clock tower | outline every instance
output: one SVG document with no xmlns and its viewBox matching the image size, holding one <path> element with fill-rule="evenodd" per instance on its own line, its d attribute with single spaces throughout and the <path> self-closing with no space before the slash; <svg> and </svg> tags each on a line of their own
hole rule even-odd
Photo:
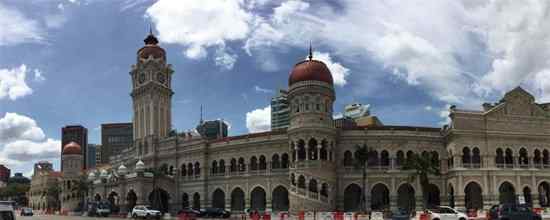
<svg viewBox="0 0 550 220">
<path fill-rule="evenodd" d="M 166 63 L 166 53 L 164 49 L 157 45 L 158 41 L 151 30 L 149 34 L 144 40 L 145 45 L 137 51 L 137 59 L 136 64 L 132 65 L 130 73 L 132 81 L 132 88 L 131 95 L 133 103 L 133 136 L 137 145 L 144 141 L 147 146 L 147 139 L 156 137 L 161 138 L 168 136 L 171 129 L 171 98 L 173 94 L 171 87 L 171 78 L 173 71 L 171 65 Z"/>
</svg>

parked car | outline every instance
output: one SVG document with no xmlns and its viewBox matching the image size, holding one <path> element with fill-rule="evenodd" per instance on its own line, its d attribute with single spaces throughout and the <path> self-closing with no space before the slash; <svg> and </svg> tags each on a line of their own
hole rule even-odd
<svg viewBox="0 0 550 220">
<path fill-rule="evenodd" d="M 493 220 L 542 220 L 541 216 L 532 210 L 529 206 L 525 205 L 515 204 L 501 204 L 492 206 L 490 210 L 489 209 L 488 219 Z"/>
<path fill-rule="evenodd" d="M 231 214 L 231 213 L 221 208 L 207 208 L 201 210 L 199 216 L 197 217 L 203 217 L 220 218 L 229 218 Z"/>
<path fill-rule="evenodd" d="M 12 205 L 10 205 L 0 204 L 0 220 L 15 220 L 15 213 Z"/>
<path fill-rule="evenodd" d="M 95 209 L 96 216 L 100 216 L 105 217 L 109 216 L 111 213 L 111 207 L 110 203 L 106 202 L 99 202 L 98 204 L 97 202 L 96 211 Z"/>
<path fill-rule="evenodd" d="M 21 211 L 20 215 L 23 216 L 33 216 L 33 210 L 31 208 L 25 207 L 21 209 Z"/>
<path fill-rule="evenodd" d="M 410 220 L 413 215 L 410 211 L 406 211 L 408 210 L 401 208 L 400 208 L 393 210 L 391 213 L 391 219 L 394 220 Z"/>
<path fill-rule="evenodd" d="M 132 217 L 135 219 L 140 218 L 148 219 L 153 218 L 160 219 L 161 217 L 161 212 L 157 210 L 152 209 L 150 206 L 138 205 L 134 207 L 131 213 L 132 213 Z"/>
<path fill-rule="evenodd" d="M 432 208 L 427 210 L 431 220 L 467 220 L 468 218 L 466 214 L 458 211 L 453 208 L 445 206 L 437 206 L 439 207 Z"/>
<path fill-rule="evenodd" d="M 191 208 L 185 208 L 183 209 L 178 212 L 178 216 L 181 215 L 185 214 L 186 215 L 189 217 L 196 217 L 203 216 L 200 210 L 198 210 Z"/>
</svg>

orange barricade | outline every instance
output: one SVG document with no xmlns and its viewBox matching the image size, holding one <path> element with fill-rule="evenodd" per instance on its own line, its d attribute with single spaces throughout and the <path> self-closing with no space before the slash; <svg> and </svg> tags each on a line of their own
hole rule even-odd
<svg viewBox="0 0 550 220">
<path fill-rule="evenodd" d="M 344 219 L 343 214 L 345 213 L 341 212 L 334 212 L 333 214 L 334 220 L 342 220 Z"/>
<path fill-rule="evenodd" d="M 429 215 L 431 214 L 425 213 L 421 213 L 419 216 L 419 220 L 429 220 L 431 216 Z"/>
<path fill-rule="evenodd" d="M 266 212 L 265 211 L 263 217 L 262 215 L 262 220 L 271 220 L 271 216 L 270 213 Z"/>
<path fill-rule="evenodd" d="M 260 216 L 259 213 L 256 212 L 251 214 L 251 219 L 254 220 L 260 220 Z"/>
<path fill-rule="evenodd" d="M 298 219 L 300 220 L 304 220 L 305 219 L 305 215 L 304 211 L 300 211 L 298 215 Z"/>
</svg>

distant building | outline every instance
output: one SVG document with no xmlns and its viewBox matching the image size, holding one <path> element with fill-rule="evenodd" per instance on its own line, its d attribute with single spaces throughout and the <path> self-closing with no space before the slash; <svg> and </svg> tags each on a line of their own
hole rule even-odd
<svg viewBox="0 0 550 220">
<path fill-rule="evenodd" d="M 51 209 L 55 209 L 59 208 L 59 203 L 55 196 L 43 192 L 48 192 L 52 187 L 58 185 L 61 180 L 62 174 L 61 172 L 55 171 L 53 169 L 52 163 L 45 161 L 41 161 L 34 164 L 34 170 L 33 174 L 31 178 L 31 185 L 29 190 L 27 194 L 29 201 L 29 206 L 34 209 L 41 210 Z"/>
<path fill-rule="evenodd" d="M 28 184 L 30 183 L 30 179 L 22 175 L 24 174 L 20 173 L 15 173 L 13 177 L 10 178 L 10 182 L 18 183 L 23 184 Z"/>
<path fill-rule="evenodd" d="M 288 127 L 290 122 L 289 119 L 289 114 L 288 91 L 286 90 L 282 90 L 281 88 L 276 96 L 271 99 L 271 129 L 273 130 L 275 129 L 286 128 Z"/>
<path fill-rule="evenodd" d="M 101 164 L 101 147 L 102 149 L 101 145 L 96 145 L 95 159 L 95 163 L 96 167 Z"/>
<path fill-rule="evenodd" d="M 132 123 L 111 123 L 107 124 L 101 124 L 101 141 L 102 139 L 101 148 L 101 164 L 107 164 L 110 162 L 109 159 L 110 156 L 120 154 L 123 149 L 127 149 L 133 145 L 133 128 Z"/>
<path fill-rule="evenodd" d="M 61 146 L 61 151 L 65 145 L 72 141 L 76 142 L 77 143 L 81 146 L 83 158 L 86 158 L 87 152 L 87 145 L 88 141 L 87 137 L 87 128 L 84 127 L 80 125 L 69 125 L 62 128 L 62 132 L 61 139 L 62 139 Z M 86 162 L 88 161 L 84 160 L 82 162 L 83 169 L 87 168 Z M 63 170 L 63 164 L 61 164 L 61 170 Z"/>
<path fill-rule="evenodd" d="M 196 129 L 199 134 L 203 137 L 207 139 L 212 139 L 223 138 L 228 136 L 228 125 L 223 120 L 219 119 L 218 120 L 204 121 L 201 120 L 200 124 L 198 125 Z"/>
<path fill-rule="evenodd" d="M 96 167 L 96 153 L 98 145 L 96 144 L 88 144 L 87 155 L 87 159 L 86 157 L 88 168 L 88 169 L 92 169 Z"/>
<path fill-rule="evenodd" d="M 1 165 L 0 166 L 0 181 L 6 183 L 7 183 L 11 174 L 11 170 L 6 167 L 7 166 Z"/>
<path fill-rule="evenodd" d="M 355 119 L 367 116 L 370 116 L 369 105 L 365 105 L 358 103 L 353 103 L 345 106 L 343 115 L 346 119 L 347 118 Z"/>
</svg>

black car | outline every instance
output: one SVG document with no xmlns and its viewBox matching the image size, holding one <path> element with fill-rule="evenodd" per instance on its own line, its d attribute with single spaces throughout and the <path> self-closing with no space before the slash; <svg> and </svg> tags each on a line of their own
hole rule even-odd
<svg viewBox="0 0 550 220">
<path fill-rule="evenodd" d="M 229 218 L 231 214 L 231 213 L 221 208 L 208 208 L 201 210 L 199 216 L 197 217 L 203 217 L 220 218 Z"/>
<path fill-rule="evenodd" d="M 542 220 L 541 216 L 533 211 L 530 207 L 526 205 L 512 204 L 501 204 L 499 205 L 495 205 L 490 208 L 489 213 L 488 219 L 493 220 Z"/>
<path fill-rule="evenodd" d="M 20 215 L 23 216 L 33 216 L 33 210 L 30 208 L 22 208 L 21 211 Z"/>
<path fill-rule="evenodd" d="M 179 211 L 178 212 L 178 216 L 183 215 L 185 215 L 189 217 L 196 217 L 203 216 L 202 212 L 199 210 L 198 210 L 191 208 L 185 208 Z"/>
<path fill-rule="evenodd" d="M 410 211 L 407 210 L 402 208 L 398 208 L 398 209 L 393 210 L 391 214 L 392 216 L 391 220 L 410 220 L 413 215 Z"/>
</svg>

